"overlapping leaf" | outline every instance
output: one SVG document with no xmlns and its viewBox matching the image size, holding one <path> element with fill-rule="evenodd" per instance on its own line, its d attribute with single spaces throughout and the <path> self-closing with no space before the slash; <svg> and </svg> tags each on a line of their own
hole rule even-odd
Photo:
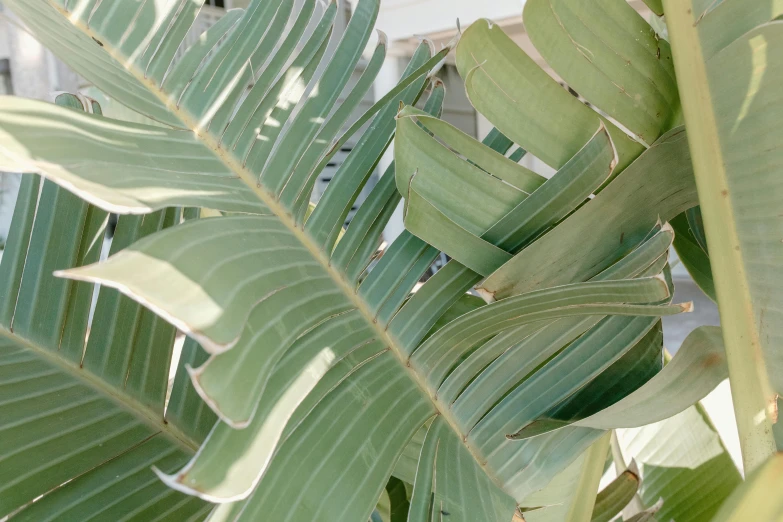
<svg viewBox="0 0 783 522">
<path fill-rule="evenodd" d="M 686 143 L 682 131 L 669 132 L 627 169 L 644 147 L 570 96 L 483 21 L 467 32 L 457 57 L 472 98 L 508 136 L 560 170 L 547 182 L 503 156 L 512 143 L 492 135 L 483 146 L 426 115 L 411 111 L 396 120 L 399 140 L 425 147 L 399 146 L 395 172 L 386 174 L 343 235 L 344 219 L 394 134 L 398 102 L 412 106 L 425 88 L 427 74 L 449 50 L 433 55 L 427 45 L 419 46 L 399 86 L 340 136 L 354 103 L 363 97 L 385 52 L 383 39 L 345 106 L 336 105 L 368 40 L 378 9 L 378 0 L 360 0 L 333 54 L 317 77 L 337 6 L 331 2 L 299 46 L 316 2 L 306 1 L 294 20 L 292 0 L 253 1 L 247 10 L 230 12 L 176 63 L 172 61 L 201 4 L 185 0 L 162 2 L 14 0 L 7 4 L 71 65 L 110 96 L 173 129 L 118 123 L 30 102 L 3 115 L 9 131 L 0 135 L 4 161 L 14 168 L 37 171 L 107 209 L 136 214 L 173 206 L 205 206 L 249 215 L 193 220 L 140 240 L 101 264 L 77 268 L 88 260 L 52 267 L 68 277 L 116 288 L 188 333 L 208 354 L 189 341 L 184 352 L 197 393 L 221 419 L 193 459 L 178 474 L 161 464 L 160 475 L 173 488 L 219 503 L 214 519 L 366 520 L 410 438 L 430 421 L 421 451 L 434 456 L 418 461 L 411 520 L 428 520 L 448 512 L 453 520 L 510 519 L 515 502 L 538 490 L 603 434 L 600 430 L 575 426 L 521 442 L 512 435 L 556 407 L 579 419 L 614 403 L 651 377 L 660 367 L 659 317 L 688 308 L 669 304 L 672 284 L 660 275 L 669 243 L 660 241 L 656 203 L 667 200 L 663 220 L 694 204 Z M 309 195 L 317 175 L 348 136 L 369 120 L 369 127 L 337 173 L 314 212 L 308 216 Z M 410 231 L 398 237 L 367 276 L 362 277 L 385 223 L 399 200 L 395 183 L 405 195 Z M 585 252 L 559 273 L 552 271 L 524 279 L 515 268 L 520 259 L 551 259 L 563 237 L 566 249 L 581 243 Z M 171 417 L 202 436 L 207 419 L 179 371 Z M 411 297 L 411 291 L 440 249 L 456 258 Z M 495 271 L 484 286 L 498 301 L 484 306 L 464 297 L 466 289 Z M 500 388 L 484 384 L 512 355 L 524 361 Z M 491 95 L 498 79 L 521 101 L 502 113 Z M 82 165 L 71 152 L 51 145 L 74 135 L 73 144 L 95 143 Z M 534 81 L 522 84 L 498 57 L 521 65 Z M 437 115 L 443 89 L 435 88 L 425 112 Z M 477 242 L 483 257 L 473 259 L 459 238 Z M 635 377 L 614 388 L 629 366 L 642 368 Z M 464 156 L 459 157 L 418 126 L 418 122 Z M 618 179 L 591 201 L 589 195 L 618 173 Z M 563 102 L 527 115 L 548 100 Z M 424 236 L 428 224 L 443 237 Z M 34 143 L 42 131 L 49 141 Z M 575 364 L 591 353 L 589 364 Z"/>
<path fill-rule="evenodd" d="M 14 520 L 46 520 L 126 517 L 136 520 L 152 520 L 175 510 L 183 519 L 202 520 L 212 507 L 202 501 L 173 491 L 151 479 L 150 465 L 173 471 L 187 460 L 205 434 L 197 425 L 214 422 L 214 415 L 191 412 L 192 425 L 164 416 L 169 364 L 176 339 L 174 327 L 114 290 L 102 288 L 95 303 L 91 332 L 89 328 L 94 286 L 53 278 L 52 271 L 95 261 L 102 250 L 108 215 L 46 180 L 42 187 L 37 176 L 24 177 L 12 228 L 0 268 L 2 279 L 2 345 L 0 359 L 0 430 L 3 434 L 0 514 L 16 513 Z M 175 208 L 142 217 L 124 215 L 118 223 L 112 248 L 118 250 L 138 238 L 172 225 L 181 215 Z M 172 392 L 173 401 L 185 400 L 183 388 Z"/>
<path fill-rule="evenodd" d="M 175 127 L 190 127 L 200 133 L 142 126 L 101 119 L 36 102 L 4 112 L 14 133 L 3 136 L 5 167 L 39 172 L 110 210 L 139 213 L 173 205 L 192 205 L 255 214 L 271 214 L 258 196 L 259 189 L 236 173 L 236 163 L 244 164 L 279 126 L 275 118 L 285 117 L 297 102 L 322 56 L 337 6 L 330 5 L 296 57 L 287 65 L 316 5 L 306 1 L 290 33 L 277 45 L 293 2 L 254 2 L 248 10 L 231 12 L 176 64 L 170 63 L 199 8 L 199 3 L 176 1 L 162 7 L 151 3 L 102 2 L 94 5 L 87 2 L 56 4 L 41 1 L 11 5 L 39 37 L 63 53 L 68 62 L 120 102 Z M 373 24 L 378 2 L 364 1 L 353 18 L 335 54 L 305 104 L 309 112 L 293 117 L 292 128 L 281 140 L 318 131 L 314 157 L 320 160 L 332 153 L 325 146 L 348 138 L 335 136 L 353 109 L 350 104 L 334 113 L 326 126 L 312 124 L 318 114 L 328 115 L 359 57 Z M 139 305 L 124 298 L 105 299 L 100 296 L 84 367 L 90 368 L 91 346 L 109 338 L 118 345 L 115 358 L 102 356 L 109 385 L 137 386 L 134 373 L 123 372 L 122 358 L 145 370 L 153 360 L 141 357 L 140 348 L 161 344 L 155 328 L 174 330 L 159 318 L 148 324 L 148 312 L 138 315 Z M 377 118 L 354 157 L 379 157 L 393 132 L 393 119 L 377 111 L 395 109 L 398 99 L 413 104 L 425 85 L 425 75 L 441 58 L 430 56 L 426 44 L 418 52 L 404 82 L 363 119 Z M 379 351 L 363 338 L 346 347 L 341 362 L 327 357 L 309 361 L 322 350 L 318 336 L 315 343 L 303 344 L 304 353 L 281 362 L 292 364 L 292 377 L 319 361 L 351 373 Z M 175 381 L 171 414 L 201 439 L 212 418 L 179 373 Z M 89 285 L 50 278 L 51 271 L 89 263 L 92 257 L 42 266 L 40 277 L 58 287 L 67 299 L 70 287 L 88 290 L 72 295 L 89 308 Z M 121 218 L 113 252 L 141 237 L 133 228 L 162 222 L 149 216 Z M 370 164 L 346 162 L 344 190 L 357 193 L 374 167 Z M 358 263 L 366 263 L 387 217 L 376 219 L 374 232 L 354 245 Z M 26 243 L 22 243 L 16 259 L 7 252 L 6 261 L 19 279 L 24 269 L 27 280 L 37 276 L 33 266 L 25 266 Z M 354 103 L 366 93 L 384 53 L 383 42 L 364 79 L 349 97 Z M 182 357 L 190 365 L 203 361 L 202 349 L 188 341 Z M 236 343 L 209 330 L 212 337 L 194 335 L 208 348 Z M 81 359 L 84 334 L 70 333 L 68 322 L 64 334 L 73 341 L 74 358 Z M 155 461 L 144 461 L 139 471 L 148 485 L 162 486 L 148 468 Z M 58 301 L 31 287 L 33 301 L 53 307 Z M 14 312 L 14 302 L 5 305 L 23 333 L 24 314 Z M 28 329 L 35 335 L 62 332 L 57 326 L 40 329 L 38 323 Z M 318 172 L 315 164 L 298 183 L 305 189 Z M 234 156 L 233 162 L 215 154 L 215 142 Z M 62 246 L 79 249 L 81 243 L 61 234 Z M 289 415 L 308 393 L 302 390 L 288 407 Z M 186 517 L 180 494 L 163 488 L 184 510 L 176 515 Z M 55 226 L 70 227 L 73 217 L 59 215 Z M 144 336 L 138 349 L 134 348 L 133 324 Z M 220 123 L 236 111 L 249 119 L 234 118 L 230 127 Z M 301 328 L 306 330 L 322 320 L 308 315 Z M 112 325 L 115 316 L 132 318 L 136 323 Z M 340 336 L 346 324 L 337 319 L 330 326 Z M 157 467 L 169 473 L 176 464 L 160 461 Z M 149 387 L 151 376 L 139 374 L 140 385 Z M 51 255 L 63 256 L 63 249 L 51 244 Z M 247 97 L 239 101 L 252 78 L 254 84 Z M 351 332 L 366 336 L 367 323 Z M 386 461 L 393 462 L 397 455 L 391 445 Z M 416 416 L 409 429 L 417 429 L 423 420 Z M 87 314 L 80 312 L 81 327 L 87 328 Z M 156 371 L 166 372 L 166 363 L 155 363 Z M 346 198 L 343 206 L 350 208 L 356 195 Z M 206 307 L 201 315 L 207 318 L 216 310 Z M 343 218 L 338 215 L 320 219 L 322 223 Z M 308 253 L 309 263 L 318 265 L 317 256 Z M 257 303 L 253 298 L 244 304 L 249 310 Z M 365 502 L 355 503 L 356 510 L 366 510 Z M 61 192 L 47 181 L 47 191 Z M 32 247 L 43 248 L 44 242 L 35 240 Z M 165 379 L 156 389 L 166 392 Z M 36 513 L 47 503 L 38 500 Z M 30 293 L 22 283 L 22 298 Z M 193 498 L 191 504 L 203 506 L 203 502 Z M 131 456 L 122 466 L 135 464 Z M 301 278 L 300 289 L 310 282 Z M 383 209 L 388 200 L 375 203 Z M 404 443 L 410 434 L 400 432 Z M 10 277 L 5 282 L 18 289 Z M 329 395 L 329 385 L 319 395 Z M 36 214 L 34 203 L 27 213 Z M 78 141 L 67 145 L 69 136 Z M 233 228 L 235 238 L 242 229 Z M 296 241 L 288 228 L 287 237 Z"/>
</svg>

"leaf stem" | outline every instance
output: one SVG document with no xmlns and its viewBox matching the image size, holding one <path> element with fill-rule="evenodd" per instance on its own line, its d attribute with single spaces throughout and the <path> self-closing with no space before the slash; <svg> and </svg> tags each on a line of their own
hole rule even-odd
<svg viewBox="0 0 783 522">
<path fill-rule="evenodd" d="M 708 241 L 729 370 L 732 393 L 746 474 L 760 465 L 776 450 L 772 429 L 775 401 L 776 396 L 770 384 L 764 359 L 750 291 L 724 159 L 710 87 L 706 64 L 702 50 L 693 0 L 663 0 L 664 4 L 678 83 L 688 135 L 697 188 Z"/>
</svg>

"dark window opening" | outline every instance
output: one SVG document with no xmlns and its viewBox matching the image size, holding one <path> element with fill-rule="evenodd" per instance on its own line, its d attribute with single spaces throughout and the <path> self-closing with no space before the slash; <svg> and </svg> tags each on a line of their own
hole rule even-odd
<svg viewBox="0 0 783 522">
<path fill-rule="evenodd" d="M 0 59 L 0 94 L 4 95 L 8 95 L 13 94 L 12 84 L 11 79 L 11 73 L 10 64 L 8 59 Z"/>
<path fill-rule="evenodd" d="M 225 7 L 224 2 L 224 0 L 206 0 L 205 4 L 220 8 L 224 8 Z"/>
</svg>

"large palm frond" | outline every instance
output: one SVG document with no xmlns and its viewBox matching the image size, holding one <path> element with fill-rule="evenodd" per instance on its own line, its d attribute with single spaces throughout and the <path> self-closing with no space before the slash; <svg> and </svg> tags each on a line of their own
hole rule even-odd
<svg viewBox="0 0 783 522">
<path fill-rule="evenodd" d="M 292 0 L 253 1 L 247 10 L 230 12 L 175 64 L 174 59 L 201 1 L 12 0 L 7 3 L 42 41 L 112 98 L 171 128 L 126 123 L 38 102 L 2 99 L 0 142 L 4 169 L 39 173 L 101 208 L 141 222 L 132 244 L 119 242 L 106 263 L 80 253 L 88 227 L 57 238 L 77 253 L 29 271 L 30 251 L 46 244 L 25 232 L 45 214 L 36 213 L 34 181 L 29 181 L 27 207 L 20 206 L 18 250 L 9 251 L 9 285 L 24 290 L 33 274 L 67 296 L 89 295 L 94 281 L 117 303 L 132 303 L 107 288 L 115 288 L 189 335 L 183 355 L 194 389 L 180 368 L 169 407 L 172 423 L 163 424 L 161 411 L 133 410 L 137 417 L 178 438 L 171 425 L 199 443 L 210 415 L 195 399 L 194 390 L 219 419 L 187 465 L 142 463 L 119 450 L 106 459 L 126 473 L 156 465 L 164 482 L 178 490 L 220 504 L 212 515 L 215 520 L 366 520 L 408 442 L 428 422 L 415 477 L 411 520 L 428 520 L 446 511 L 455 520 L 509 520 L 517 502 L 539 489 L 605 432 L 574 425 L 524 440 L 516 434 L 542 417 L 574 422 L 615 403 L 661 369 L 660 317 L 688 308 L 670 304 L 672 289 L 663 274 L 672 231 L 658 224 L 696 203 L 687 145 L 681 129 L 664 133 L 648 150 L 571 97 L 553 107 L 580 116 L 535 154 L 550 158 L 560 172 L 547 182 L 503 156 L 512 142 L 495 132 L 481 146 L 437 122 L 442 89 L 434 89 L 424 113 L 407 107 L 398 115 L 396 176 L 387 172 L 343 234 L 345 218 L 394 134 L 399 102 L 412 106 L 425 88 L 427 73 L 445 56 L 420 45 L 397 89 L 339 134 L 371 83 L 384 52 L 383 40 L 344 105 L 337 103 L 368 40 L 378 9 L 378 0 L 360 0 L 335 51 L 318 75 L 336 8 L 331 2 L 305 37 L 315 2 L 308 0 L 294 18 Z M 4 323 L 9 337 L 123 402 L 117 380 L 92 377 L 59 351 L 70 316 L 86 317 L 84 301 L 20 291 L 8 293 L 4 307 L 19 311 L 33 302 L 52 307 L 56 327 L 15 328 L 21 314 Z M 77 501 L 105 468 L 90 464 L 54 484 L 9 497 L 7 508 L 56 516 Z M 307 207 L 316 177 L 347 137 L 369 121 L 368 127 L 310 215 Z M 369 273 L 365 272 L 381 232 L 401 197 L 406 195 L 407 227 Z M 143 350 L 158 357 L 158 337 L 142 320 L 115 330 L 99 324 L 100 296 L 92 330 L 114 332 L 122 343 L 142 337 Z M 79 348 L 82 332 L 75 331 L 73 352 L 98 356 L 114 375 L 120 368 L 104 344 Z M 176 207 L 209 207 L 232 215 L 179 223 Z M 412 295 L 411 291 L 441 249 L 455 259 Z M 61 216 L 38 225 L 54 238 L 69 220 Z M 152 215 L 173 226 L 141 238 Z M 528 149 L 525 136 L 498 120 L 498 127 Z M 489 304 L 465 293 L 486 275 L 482 290 Z M 427 130 L 464 155 L 447 156 Z M 551 84 L 538 81 L 533 92 L 558 97 Z M 186 518 L 175 504 L 159 517 Z M 589 202 L 590 195 L 623 169 L 623 173 Z M 503 40 L 488 27 L 487 41 L 503 47 Z M 176 501 L 206 509 L 200 501 L 178 496 Z M 466 74 L 469 92 L 480 76 Z M 130 357 L 137 348 L 117 351 L 116 357 Z M 106 322 L 131 316 L 107 313 Z M 45 245 L 52 258 L 62 250 Z M 50 278 L 52 269 L 70 280 Z"/>
</svg>

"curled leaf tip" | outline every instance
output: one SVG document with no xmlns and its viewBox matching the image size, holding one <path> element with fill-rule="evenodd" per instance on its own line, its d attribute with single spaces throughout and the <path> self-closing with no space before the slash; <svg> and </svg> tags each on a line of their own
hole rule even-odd
<svg viewBox="0 0 783 522">
<path fill-rule="evenodd" d="M 431 86 L 433 90 L 437 88 L 445 88 L 445 84 L 444 83 L 441 79 L 437 77 L 433 77 L 432 79 L 431 77 Z"/>
<path fill-rule="evenodd" d="M 475 290 L 479 295 L 487 303 L 491 303 L 496 301 L 495 292 L 490 291 L 482 287 L 480 287 Z"/>
<path fill-rule="evenodd" d="M 378 39 L 378 44 L 376 44 L 380 47 L 388 47 L 388 38 L 387 34 L 383 31 L 379 29 L 376 29 L 376 31 Z"/>
<path fill-rule="evenodd" d="M 400 101 L 399 104 L 397 113 L 395 117 L 395 119 L 398 119 L 402 117 L 402 114 L 401 114 L 405 107 L 405 103 L 402 101 Z"/>
<path fill-rule="evenodd" d="M 434 56 L 437 53 L 434 41 L 431 39 L 423 35 L 414 35 L 417 40 L 418 40 L 420 44 L 426 44 L 429 48 L 430 52 L 430 56 Z"/>
</svg>

